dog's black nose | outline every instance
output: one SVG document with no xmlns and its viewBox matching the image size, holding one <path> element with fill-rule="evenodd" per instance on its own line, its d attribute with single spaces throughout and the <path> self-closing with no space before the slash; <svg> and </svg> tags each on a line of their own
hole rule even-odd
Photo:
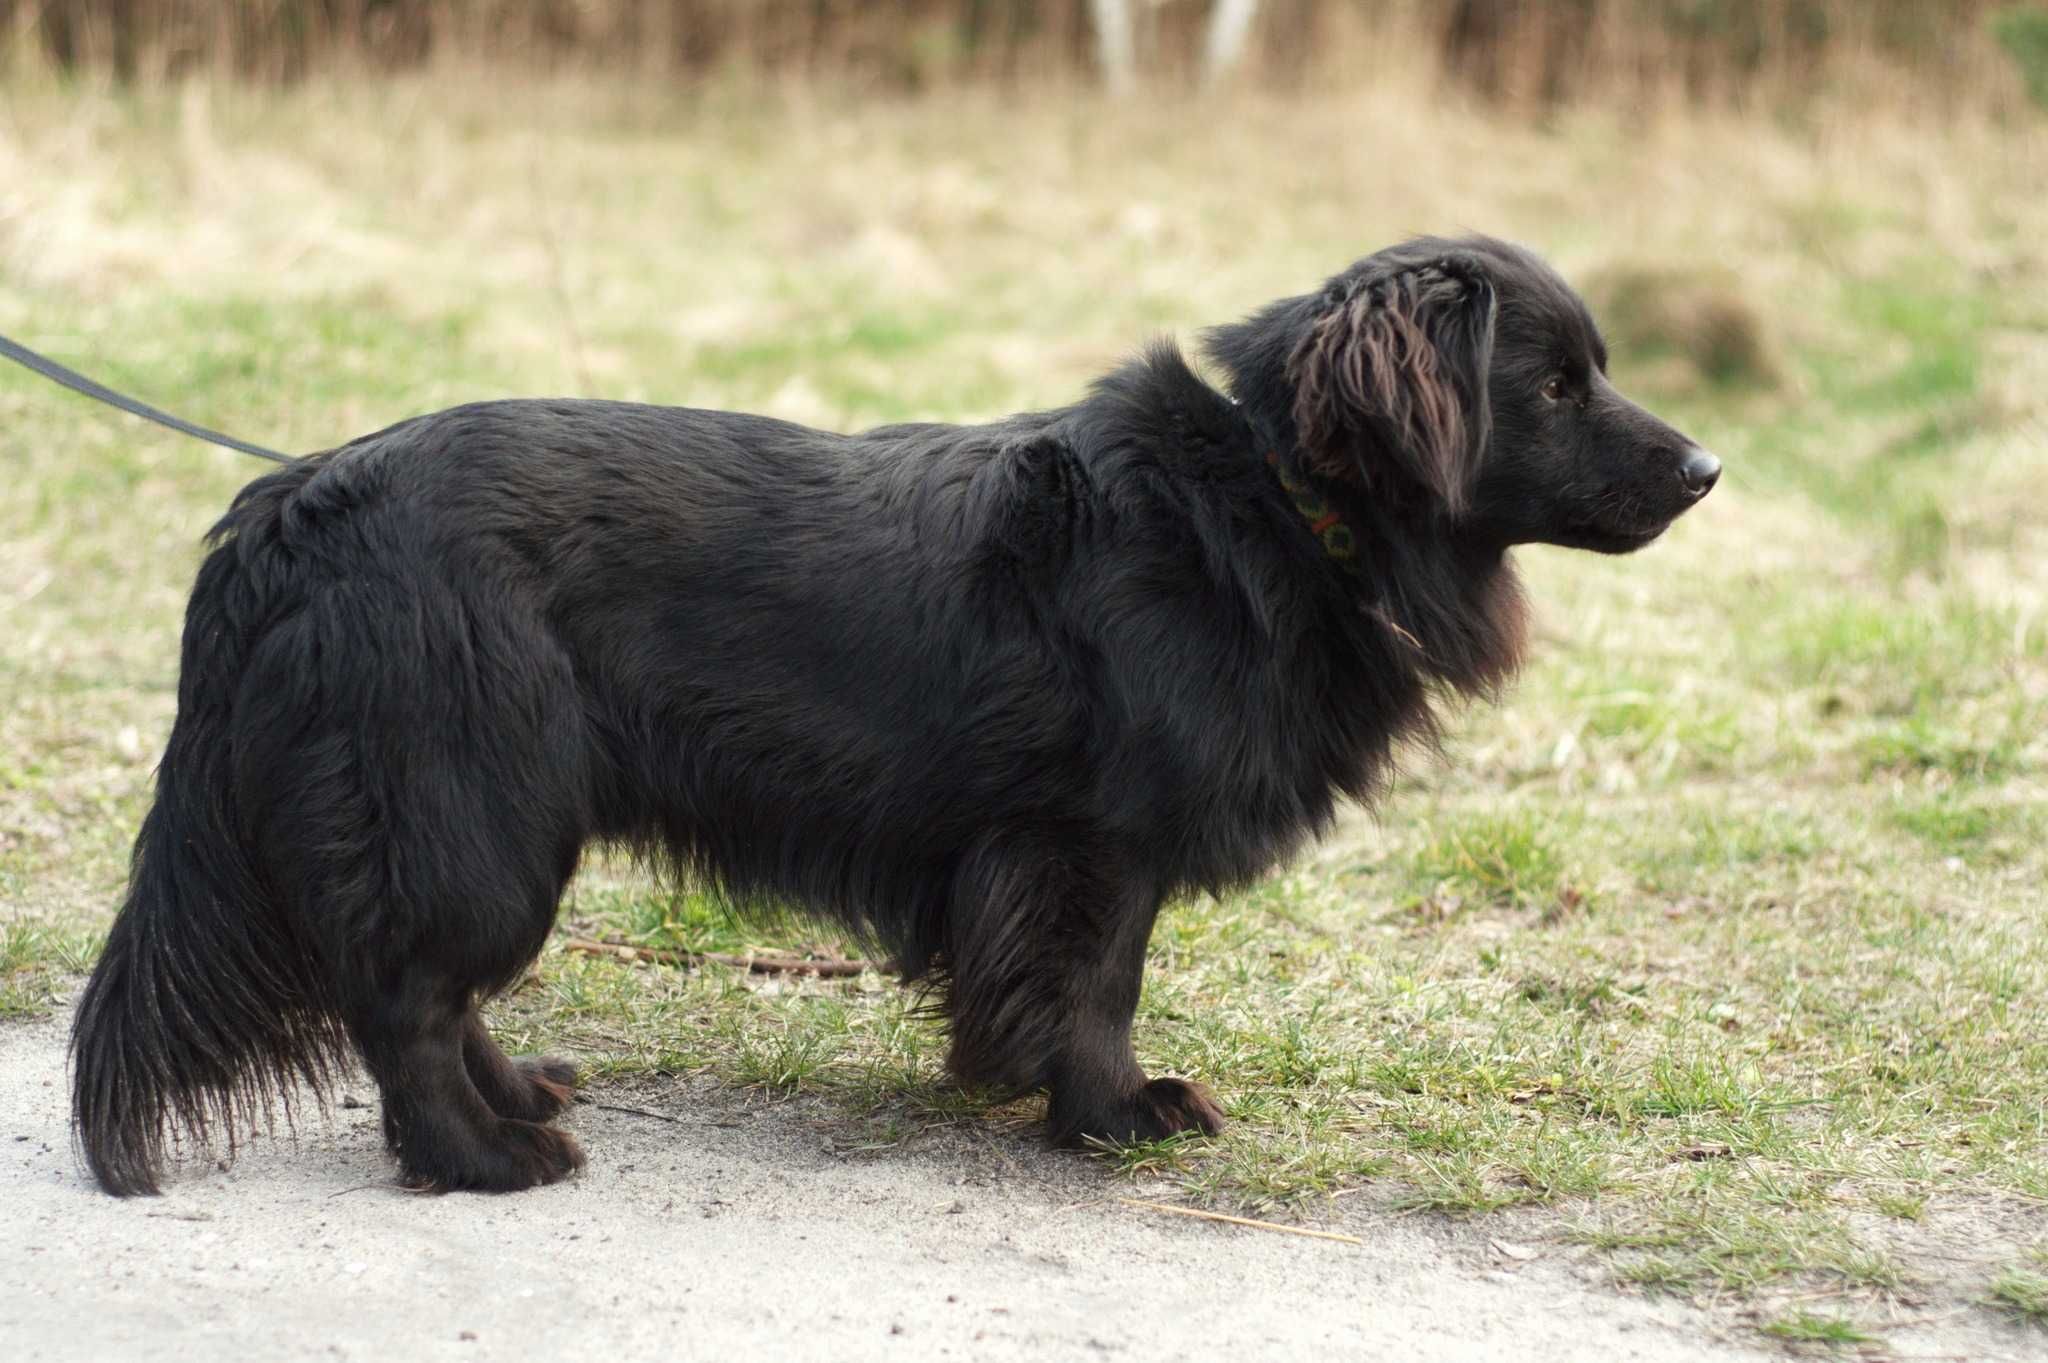
<svg viewBox="0 0 2048 1363">
<path fill-rule="evenodd" d="M 1722 466 L 1719 460 L 1709 452 L 1696 446 L 1689 449 L 1682 457 L 1679 468 L 1679 475 L 1686 488 L 1696 497 L 1703 497 L 1717 482 Z"/>
</svg>

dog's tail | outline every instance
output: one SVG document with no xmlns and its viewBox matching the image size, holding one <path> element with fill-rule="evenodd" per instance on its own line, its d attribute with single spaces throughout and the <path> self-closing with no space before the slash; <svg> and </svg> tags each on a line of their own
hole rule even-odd
<svg viewBox="0 0 2048 1363">
<path fill-rule="evenodd" d="M 183 634 L 177 714 L 157 776 L 157 796 L 136 840 L 127 894 L 77 1011 L 71 1040 L 75 1138 L 100 1185 L 115 1195 L 153 1193 L 172 1128 L 181 1128 L 202 1145 L 216 1133 L 232 1151 L 238 1127 L 289 1102 L 299 1081 L 322 1092 L 344 1040 L 292 923 L 268 895 L 247 848 L 244 792 L 237 789 L 231 722 L 252 645 L 299 593 L 291 556 L 278 546 L 281 502 L 315 470 L 295 468 L 251 483 L 210 535 L 213 546 L 199 571 Z"/>
</svg>

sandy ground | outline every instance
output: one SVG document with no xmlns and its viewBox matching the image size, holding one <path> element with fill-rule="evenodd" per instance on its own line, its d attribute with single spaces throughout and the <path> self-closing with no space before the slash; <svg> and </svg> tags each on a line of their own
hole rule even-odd
<svg viewBox="0 0 2048 1363">
<path fill-rule="evenodd" d="M 767 1103 L 685 1081 L 601 1091 L 597 1100 L 667 1112 L 675 1122 L 583 1105 L 568 1119 L 591 1155 L 588 1170 L 565 1185 L 509 1197 L 411 1195 L 392 1188 L 372 1106 L 342 1107 L 292 1140 L 258 1140 L 227 1168 L 188 1162 L 160 1198 L 121 1202 L 98 1194 L 76 1167 L 68 1144 L 62 1018 L 0 1029 L 0 1354 L 12 1360 L 729 1358 L 834 1359 L 1290 1358 L 1725 1360 L 1770 1357 L 1729 1341 L 1687 1308 L 1620 1295 L 1571 1250 L 1498 1247 L 1499 1221 L 1459 1225 L 1335 1204 L 1359 1246 L 1166 1217 L 1120 1203 L 1137 1189 L 1080 1158 L 1045 1151 L 1031 1134 L 948 1128 L 881 1152 L 844 1149 L 845 1124 L 803 1102 Z"/>
</svg>

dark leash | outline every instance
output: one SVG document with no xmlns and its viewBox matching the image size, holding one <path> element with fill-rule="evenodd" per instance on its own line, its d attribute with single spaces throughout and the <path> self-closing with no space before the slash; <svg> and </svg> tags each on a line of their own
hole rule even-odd
<svg viewBox="0 0 2048 1363">
<path fill-rule="evenodd" d="M 243 453 L 282 464 L 296 463 L 295 458 L 186 421 L 140 401 L 116 392 L 0 334 L 0 355 L 76 392 L 186 435 Z"/>
</svg>

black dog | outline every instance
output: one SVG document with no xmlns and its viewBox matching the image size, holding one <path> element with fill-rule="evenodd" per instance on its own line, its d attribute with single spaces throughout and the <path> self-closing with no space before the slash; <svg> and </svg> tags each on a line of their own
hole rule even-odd
<svg viewBox="0 0 2048 1363">
<path fill-rule="evenodd" d="M 1525 631 L 1509 547 L 1538 541 L 1619 553 L 1646 545 L 1714 484 L 1718 462 L 1609 386 L 1602 341 L 1577 295 L 1526 250 L 1479 238 L 1411 241 L 1209 337 L 1234 403 L 1163 346 L 1100 381 L 1079 405 L 981 426 L 899 425 L 843 437 L 760 417 L 596 402 L 498 401 L 414 419 L 253 482 L 216 527 L 187 612 L 176 720 L 134 856 L 131 888 L 76 1016 L 74 1113 L 86 1160 L 111 1193 L 154 1192 L 170 1125 L 222 1132 L 358 1053 L 382 1089 L 386 1133 L 409 1183 L 506 1191 L 562 1178 L 583 1158 L 572 1138 L 545 1124 L 568 1100 L 575 1073 L 559 1060 L 508 1060 L 484 1031 L 476 1007 L 536 957 L 583 847 L 595 839 L 626 844 L 743 902 L 784 901 L 842 922 L 944 1002 L 958 1076 L 1019 1092 L 1048 1087 L 1054 1136 L 1153 1137 L 1223 1122 L 1201 1087 L 1141 1073 L 1128 1038 L 1154 915 L 1173 895 L 1246 883 L 1329 823 L 1336 798 L 1372 796 L 1397 740 L 1428 733 L 1433 694 L 1492 692 L 1516 667 Z"/>
</svg>

